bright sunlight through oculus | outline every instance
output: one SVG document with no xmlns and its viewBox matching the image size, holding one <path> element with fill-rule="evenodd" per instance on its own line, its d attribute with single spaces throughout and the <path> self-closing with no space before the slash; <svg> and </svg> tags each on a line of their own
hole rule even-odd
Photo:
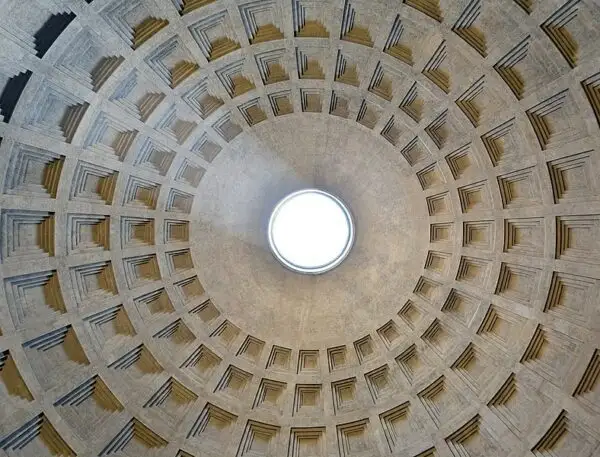
<svg viewBox="0 0 600 457">
<path fill-rule="evenodd" d="M 290 194 L 277 204 L 270 218 L 269 225 L 269 244 L 276 258 L 286 267 L 296 272 L 308 274 L 319 274 L 327 272 L 339 265 L 347 256 L 354 242 L 354 226 L 350 212 L 341 200 L 332 195 L 317 189 L 305 189 Z"/>
</svg>

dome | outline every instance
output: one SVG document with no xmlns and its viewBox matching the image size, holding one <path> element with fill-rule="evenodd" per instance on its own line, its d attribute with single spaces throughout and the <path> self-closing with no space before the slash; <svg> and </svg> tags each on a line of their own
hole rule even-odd
<svg viewBox="0 0 600 457">
<path fill-rule="evenodd" d="M 599 457 L 600 453 L 600 15 L 596 0 L 27 0 L 1 0 L 0 5 L 0 260 L 0 454 L 12 457 L 122 457 Z M 342 204 L 350 224 L 343 232 L 348 240 L 331 270 L 300 275 L 275 256 L 269 238 L 270 217 L 280 201 L 302 189 L 314 189 Z"/>
</svg>

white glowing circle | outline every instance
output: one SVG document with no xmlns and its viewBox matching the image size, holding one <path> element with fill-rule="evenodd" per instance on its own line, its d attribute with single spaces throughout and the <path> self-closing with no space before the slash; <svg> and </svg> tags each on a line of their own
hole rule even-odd
<svg viewBox="0 0 600 457">
<path fill-rule="evenodd" d="M 311 274 L 321 274 L 338 266 L 347 256 L 354 242 L 354 227 L 351 214 L 342 201 L 330 194 L 317 189 L 306 189 L 290 194 L 278 203 L 272 213 L 269 223 L 269 243 L 276 258 L 288 268 L 297 272 Z"/>
</svg>

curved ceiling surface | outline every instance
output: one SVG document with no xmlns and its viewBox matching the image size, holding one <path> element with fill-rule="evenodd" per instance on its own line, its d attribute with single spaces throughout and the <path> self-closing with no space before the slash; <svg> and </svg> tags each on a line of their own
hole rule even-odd
<svg viewBox="0 0 600 457">
<path fill-rule="evenodd" d="M 375 0 L 29 0 L 0 0 L 0 255 L 0 455 L 13 456 L 342 457 L 596 457 L 600 455 L 600 164 L 600 7 L 592 0 Z M 323 189 L 347 202 L 356 223 L 356 242 L 348 258 L 334 270 L 318 277 L 295 274 L 282 267 L 269 251 L 266 226 L 273 207 L 285 195 L 308 186 Z"/>
<path fill-rule="evenodd" d="M 428 215 L 421 196 L 422 190 L 414 176 L 396 165 L 397 158 L 394 149 L 383 141 L 378 143 L 378 154 L 373 154 L 373 137 L 336 118 L 301 122 L 294 115 L 254 127 L 253 138 L 240 144 L 241 150 L 213 162 L 215 168 L 203 178 L 204 192 L 212 198 L 198 199 L 192 209 L 198 219 L 191 224 L 191 251 L 196 263 L 210 265 L 203 273 L 202 282 L 213 299 L 262 339 L 277 334 L 282 345 L 336 345 L 344 342 L 342 335 L 330 329 L 337 328 L 352 335 L 365 334 L 375 327 L 385 324 L 398 306 L 398 297 L 413 286 L 419 277 L 414 258 L 426 258 L 428 241 Z M 270 252 L 267 236 L 268 217 L 276 203 L 291 191 L 307 187 L 326 189 L 344 200 L 352 210 L 357 226 L 357 239 L 350 255 L 341 266 L 323 276 L 307 277 L 283 269 Z M 306 145 L 304 138 L 314 136 L 323 142 Z"/>
</svg>

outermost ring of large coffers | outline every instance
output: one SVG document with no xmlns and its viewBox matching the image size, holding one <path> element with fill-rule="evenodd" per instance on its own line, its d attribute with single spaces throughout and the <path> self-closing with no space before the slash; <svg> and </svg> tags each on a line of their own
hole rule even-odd
<svg viewBox="0 0 600 457">
<path fill-rule="evenodd" d="M 339 198 L 325 191 L 315 188 L 305 188 L 289 194 L 280 200 L 275 206 L 269 218 L 268 231 L 268 241 L 271 252 L 277 261 L 282 264 L 285 268 L 295 273 L 310 275 L 319 275 L 331 271 L 337 267 L 347 258 L 351 251 L 355 241 L 356 231 L 353 216 L 347 205 Z M 320 194 L 332 200 L 337 204 L 344 214 L 347 220 L 349 233 L 344 248 L 337 257 L 328 263 L 311 268 L 306 268 L 295 264 L 286 259 L 279 251 L 276 246 L 273 235 L 273 227 L 274 221 L 278 213 L 284 205 L 292 199 L 300 195 L 309 193 L 315 193 Z"/>
</svg>

